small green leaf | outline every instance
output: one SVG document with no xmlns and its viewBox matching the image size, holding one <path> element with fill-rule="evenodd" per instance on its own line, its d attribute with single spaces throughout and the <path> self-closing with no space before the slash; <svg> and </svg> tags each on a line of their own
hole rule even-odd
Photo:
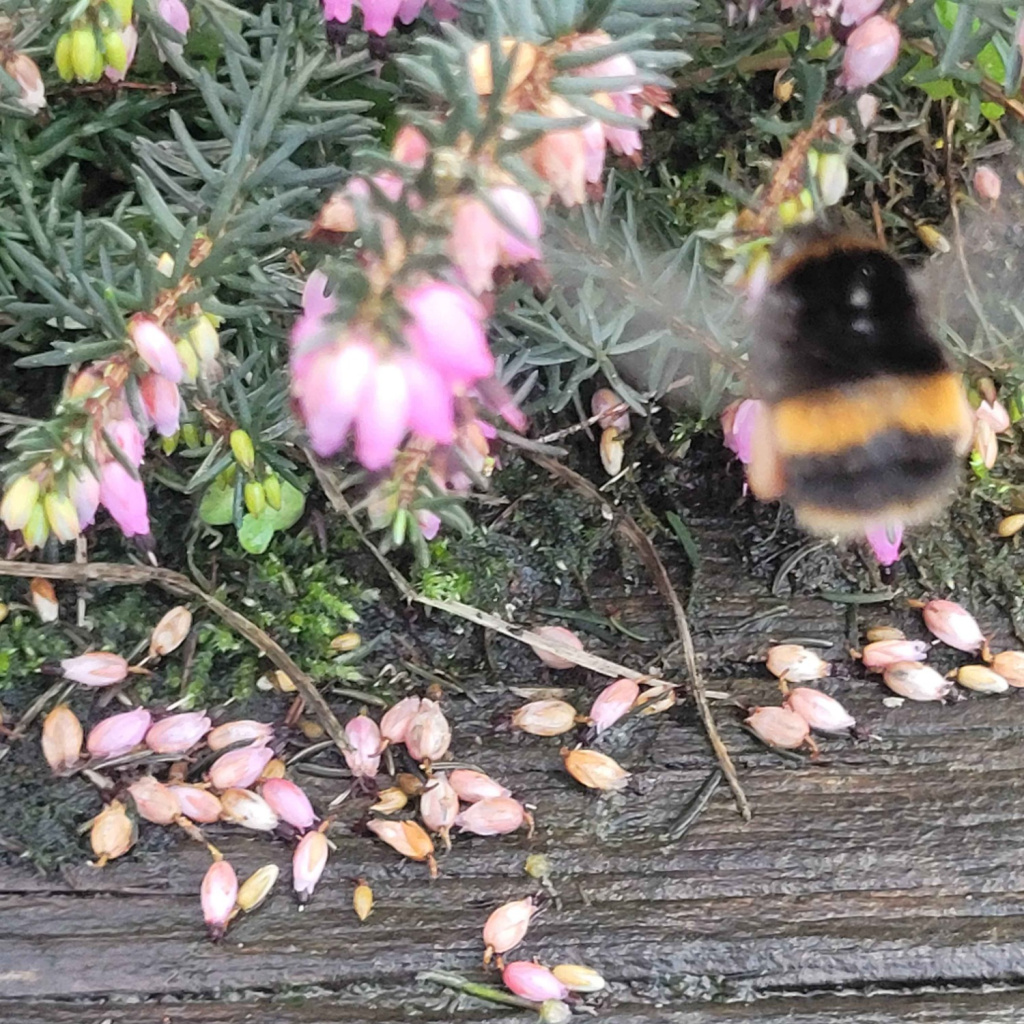
<svg viewBox="0 0 1024 1024">
<path fill-rule="evenodd" d="M 231 523 L 233 515 L 234 493 L 234 486 L 224 486 L 216 480 L 205 492 L 201 501 L 199 509 L 200 519 L 210 525 L 215 526 L 222 526 Z"/>
<path fill-rule="evenodd" d="M 266 515 L 262 515 L 259 519 L 255 518 L 247 512 L 238 531 L 239 542 L 244 549 L 251 554 L 262 554 L 267 550 L 275 532 L 275 528 Z"/>
</svg>

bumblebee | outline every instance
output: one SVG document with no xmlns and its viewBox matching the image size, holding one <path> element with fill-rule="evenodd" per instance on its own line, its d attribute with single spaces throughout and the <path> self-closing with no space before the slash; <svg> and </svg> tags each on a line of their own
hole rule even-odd
<svg viewBox="0 0 1024 1024">
<path fill-rule="evenodd" d="M 763 400 L 747 473 L 752 492 L 762 500 L 786 499 L 804 528 L 824 535 L 857 536 L 878 522 L 919 523 L 932 517 L 952 499 L 973 434 L 972 415 L 960 376 L 927 326 L 904 267 L 873 240 L 852 234 L 816 231 L 784 239 L 773 266 L 772 277 L 756 311 L 750 358 L 750 396 Z"/>
</svg>

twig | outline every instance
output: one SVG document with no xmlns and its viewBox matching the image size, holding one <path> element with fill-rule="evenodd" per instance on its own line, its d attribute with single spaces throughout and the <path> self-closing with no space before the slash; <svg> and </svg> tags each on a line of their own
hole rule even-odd
<svg viewBox="0 0 1024 1024">
<path fill-rule="evenodd" d="M 484 984 L 474 982 L 452 973 L 436 971 L 425 971 L 416 975 L 416 981 L 429 982 L 492 1002 L 527 1009 L 537 1010 L 539 1005 L 506 991 Z"/>
<path fill-rule="evenodd" d="M 706 807 L 722 780 L 723 776 L 722 770 L 716 767 L 703 782 L 696 793 L 686 805 L 678 818 L 672 825 L 665 836 L 666 841 L 674 842 L 679 840 L 697 819 Z"/>
<path fill-rule="evenodd" d="M 321 725 L 343 753 L 352 749 L 342 726 L 312 680 L 274 639 L 252 622 L 217 598 L 209 595 L 182 574 L 164 568 L 112 563 L 51 564 L 0 560 L 0 575 L 27 578 L 38 577 L 79 582 L 93 581 L 114 585 L 134 585 L 155 584 L 177 596 L 194 598 L 203 603 L 258 649 L 279 669 L 286 673 Z"/>
<path fill-rule="evenodd" d="M 682 643 L 685 661 L 691 684 L 691 691 L 709 740 L 734 796 L 738 808 L 744 820 L 749 820 L 751 815 L 750 806 L 739 780 L 727 749 L 718 732 L 696 660 L 695 650 L 684 609 L 665 568 L 651 540 L 628 514 L 621 514 L 617 516 L 616 528 L 636 549 L 652 576 L 659 591 L 672 609 L 677 632 Z M 536 457 L 534 461 L 581 494 L 598 503 L 604 503 L 603 497 L 590 482 L 564 465 L 543 457 Z"/>
</svg>

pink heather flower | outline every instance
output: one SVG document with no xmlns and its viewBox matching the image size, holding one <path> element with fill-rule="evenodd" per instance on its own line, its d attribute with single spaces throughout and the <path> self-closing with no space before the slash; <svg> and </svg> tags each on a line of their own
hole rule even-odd
<svg viewBox="0 0 1024 1024">
<path fill-rule="evenodd" d="M 88 468 L 83 466 L 79 468 L 79 476 L 73 470 L 68 477 L 68 494 L 75 507 L 81 529 L 85 529 L 93 523 L 100 498 L 100 483 Z"/>
<path fill-rule="evenodd" d="M 1011 422 L 1009 414 L 1003 403 L 997 399 L 993 402 L 983 401 L 979 404 L 975 414 L 978 421 L 987 423 L 995 433 L 1003 433 L 1009 430 L 1011 426 Z"/>
<path fill-rule="evenodd" d="M 404 744 L 409 724 L 419 711 L 421 704 L 421 698 L 414 696 L 410 696 L 403 699 L 386 711 L 381 720 L 379 728 L 382 738 L 393 744 Z"/>
<path fill-rule="evenodd" d="M 220 820 L 222 809 L 220 799 L 208 790 L 200 786 L 184 784 L 175 784 L 167 786 L 177 799 L 183 815 L 192 821 L 202 824 L 216 822 Z"/>
<path fill-rule="evenodd" d="M 505 903 L 492 912 L 483 926 L 483 941 L 489 952 L 501 954 L 506 953 L 523 941 L 528 930 L 531 919 L 538 909 L 531 897 Z"/>
<path fill-rule="evenodd" d="M 500 240 L 500 264 L 507 266 L 515 266 L 528 261 L 540 259 L 541 255 L 538 244 L 542 229 L 541 217 L 535 202 L 529 194 L 520 188 L 509 186 L 498 186 L 490 191 L 489 198 L 510 224 L 518 229 L 518 235 L 504 228 Z"/>
<path fill-rule="evenodd" d="M 633 157 L 642 152 L 642 144 L 639 132 L 636 128 L 621 127 L 603 124 L 603 131 L 608 144 L 614 152 L 629 157 Z M 633 98 L 626 92 L 617 92 L 610 95 L 613 107 L 617 112 L 629 116 L 636 116 Z"/>
<path fill-rule="evenodd" d="M 351 20 L 353 12 L 354 0 L 323 0 L 324 18 L 328 21 L 335 21 L 345 25 Z"/>
<path fill-rule="evenodd" d="M 380 470 L 391 462 L 399 445 L 407 433 L 410 410 L 410 396 L 405 374 L 401 365 L 395 361 L 386 361 L 377 365 L 362 395 L 356 415 L 356 457 L 368 470 Z"/>
<path fill-rule="evenodd" d="M 398 361 L 403 373 L 408 396 L 408 424 L 413 432 L 441 444 L 450 444 L 455 438 L 454 410 L 452 389 L 434 368 L 415 358 L 403 358 Z"/>
<path fill-rule="evenodd" d="M 443 772 L 435 774 L 428 783 L 419 798 L 419 807 L 421 819 L 429 830 L 446 835 L 457 819 L 459 811 L 459 797 Z"/>
<path fill-rule="evenodd" d="M 64 678 L 88 687 L 104 687 L 120 682 L 126 678 L 128 673 L 128 663 L 122 656 L 109 652 L 92 652 L 63 660 L 60 663 Z"/>
<path fill-rule="evenodd" d="M 112 460 L 103 465 L 101 470 L 100 489 L 100 501 L 110 513 L 126 537 L 149 534 L 150 530 L 145 489 L 140 481 L 131 476 L 119 462 Z"/>
<path fill-rule="evenodd" d="M 546 181 L 564 205 L 571 206 L 584 203 L 587 197 L 586 185 L 594 168 L 595 137 L 592 132 L 590 145 L 581 128 L 546 132 L 527 152 L 528 158 L 535 172 Z M 558 118 L 578 116 L 578 112 L 567 103 L 558 97 L 542 112 L 547 116 Z M 597 122 L 591 122 L 601 134 L 602 166 L 604 141 L 600 126 Z M 588 152 L 591 159 L 588 165 Z"/>
<path fill-rule="evenodd" d="M 320 831 L 307 832 L 300 841 L 293 855 L 293 888 L 300 903 L 305 903 L 310 897 L 326 866 L 329 850 L 326 838 Z"/>
<path fill-rule="evenodd" d="M 419 358 L 432 366 L 451 384 L 467 385 L 494 373 L 494 361 L 489 349 L 483 327 L 484 310 L 474 298 L 458 287 L 432 279 L 402 294 L 401 300 L 412 321 L 405 326 L 405 336 Z"/>
<path fill-rule="evenodd" d="M 169 716 L 152 725 L 145 737 L 146 746 L 155 753 L 164 754 L 183 753 L 189 750 L 199 742 L 210 729 L 211 721 L 204 711 L 186 712 Z"/>
<path fill-rule="evenodd" d="M 974 617 L 965 609 L 954 601 L 936 599 L 928 602 L 922 611 L 925 624 L 929 631 L 942 642 L 956 649 L 970 653 L 985 648 L 986 639 Z"/>
<path fill-rule="evenodd" d="M 353 776 L 373 779 L 377 774 L 384 745 L 380 729 L 376 723 L 366 715 L 359 715 L 348 722 L 345 727 L 345 734 L 354 749 L 343 754 Z"/>
<path fill-rule="evenodd" d="M 813 730 L 828 733 L 837 733 L 846 731 L 855 727 L 856 723 L 854 719 L 837 700 L 820 691 L 805 687 L 791 689 L 783 705 L 804 719 Z"/>
<path fill-rule="evenodd" d="M 603 125 L 598 120 L 591 120 L 579 131 L 583 140 L 584 148 L 585 181 L 589 183 L 595 183 L 600 182 L 604 168 L 606 152 L 606 139 Z M 563 202 L 569 203 L 563 197 Z"/>
<path fill-rule="evenodd" d="M 550 999 L 561 1000 L 568 994 L 568 989 L 548 968 L 530 961 L 515 961 L 506 965 L 502 974 L 502 981 L 509 990 L 520 997 L 533 1001 L 540 1002 Z"/>
<path fill-rule="evenodd" d="M 108 422 L 106 429 L 107 433 L 132 465 L 137 466 L 141 464 L 143 460 L 145 447 L 145 440 L 133 416 L 126 409 L 122 416 Z"/>
<path fill-rule="evenodd" d="M 321 350 L 292 360 L 292 390 L 309 436 L 311 446 L 317 454 L 324 457 L 332 455 L 344 445 L 357 411 L 363 407 L 363 398 L 377 369 L 377 355 L 368 337 L 361 332 L 351 331 L 348 336 Z"/>
<path fill-rule="evenodd" d="M 201 887 L 201 904 L 205 922 L 213 939 L 218 940 L 223 936 L 237 900 L 238 888 L 237 876 L 233 868 L 227 861 L 219 860 L 212 864 L 204 877 Z"/>
<path fill-rule="evenodd" d="M 454 824 L 458 827 L 475 835 L 491 836 L 515 832 L 527 818 L 522 804 L 510 797 L 492 797 L 472 803 L 456 817 Z"/>
<path fill-rule="evenodd" d="M 868 528 L 866 535 L 869 544 L 878 562 L 883 566 L 891 566 L 898 560 L 903 534 L 903 526 L 899 523 L 892 523 L 888 524 L 879 524 Z"/>
<path fill-rule="evenodd" d="M 301 353 L 307 350 L 309 341 L 315 338 L 326 329 L 325 320 L 337 308 L 333 298 L 327 295 L 328 278 L 320 269 L 310 273 L 303 290 L 302 299 L 303 312 L 293 325 L 290 338 L 291 347 Z"/>
<path fill-rule="evenodd" d="M 881 7 L 884 0 L 842 0 L 839 11 L 839 19 L 842 25 L 847 26 L 859 25 L 875 13 Z"/>
<path fill-rule="evenodd" d="M 123 81 L 134 59 L 138 42 L 138 33 L 134 24 L 130 23 L 120 30 L 119 34 L 124 44 L 127 56 L 127 68 L 122 72 L 108 65 L 103 72 L 108 80 L 115 83 Z"/>
<path fill-rule="evenodd" d="M 360 0 L 363 13 L 363 27 L 366 32 L 381 36 L 385 35 L 394 27 L 394 23 L 403 0 Z"/>
<path fill-rule="evenodd" d="M 426 541 L 434 540 L 440 530 L 441 522 L 440 518 L 434 513 L 427 510 L 421 509 L 416 511 L 415 516 L 421 533 Z"/>
<path fill-rule="evenodd" d="M 425 0 L 401 0 L 397 14 L 397 19 L 404 25 L 408 25 L 418 17 L 425 5 Z M 361 0 L 365 4 L 371 4 L 374 0 Z"/>
<path fill-rule="evenodd" d="M 30 114 L 36 114 L 46 107 L 45 88 L 38 66 L 27 54 L 18 52 L 10 56 L 3 69 L 18 83 L 21 91 L 17 103 Z"/>
<path fill-rule="evenodd" d="M 449 781 L 461 800 L 467 803 L 475 803 L 479 801 L 503 797 L 511 797 L 510 791 L 495 780 L 484 774 L 471 769 L 454 769 L 449 776 Z"/>
<path fill-rule="evenodd" d="M 257 782 L 274 753 L 267 747 L 247 747 L 226 752 L 215 760 L 209 769 L 209 780 L 213 787 L 218 790 L 237 789 L 245 789 Z"/>
<path fill-rule="evenodd" d="M 594 701 L 589 712 L 589 716 L 599 735 L 630 711 L 639 696 L 639 685 L 635 679 L 622 678 L 606 686 Z"/>
<path fill-rule="evenodd" d="M 745 466 L 750 462 L 753 439 L 761 409 L 762 404 L 759 400 L 747 399 L 731 405 L 723 413 L 721 419 L 724 435 L 724 443 L 740 460 Z"/>
<path fill-rule="evenodd" d="M 207 737 L 207 744 L 210 749 L 216 751 L 237 743 L 246 742 L 251 747 L 265 746 L 273 738 L 273 728 L 272 724 L 251 720 L 234 720 L 222 724 L 213 729 Z"/>
<path fill-rule="evenodd" d="M 139 388 L 143 406 L 159 434 L 164 437 L 170 437 L 176 433 L 179 428 L 180 400 L 178 386 L 158 373 L 148 373 L 139 380 Z"/>
<path fill-rule="evenodd" d="M 896 25 L 883 16 L 873 15 L 857 27 L 850 35 L 843 58 L 842 72 L 838 80 L 839 84 L 850 91 L 864 88 L 882 77 L 896 62 L 899 52 L 901 40 L 900 32 Z"/>
<path fill-rule="evenodd" d="M 183 368 L 173 342 L 166 332 L 153 320 L 143 315 L 137 315 L 130 320 L 128 327 L 129 336 L 140 356 L 151 369 L 174 383 L 179 383 L 183 375 Z"/>
<path fill-rule="evenodd" d="M 261 788 L 261 794 L 279 818 L 297 829 L 304 831 L 312 827 L 316 818 L 314 810 L 305 792 L 293 782 L 282 778 L 266 779 Z"/>
<path fill-rule="evenodd" d="M 396 134 L 392 144 L 392 155 L 396 161 L 418 168 L 424 166 L 429 150 L 429 143 L 426 137 L 419 129 L 412 125 L 403 125 Z"/>
<path fill-rule="evenodd" d="M 925 661 L 930 648 L 926 641 L 912 640 L 885 640 L 868 643 L 861 652 L 862 664 L 870 671 L 880 671 L 897 662 L 916 661 Z"/>
<path fill-rule="evenodd" d="M 454 264 L 462 273 L 471 292 L 477 294 L 490 290 L 493 285 L 493 272 L 499 261 L 501 226 L 487 207 L 480 199 L 470 196 L 456 198 L 449 244 L 449 253 Z"/>
<path fill-rule="evenodd" d="M 182 0 L 157 0 L 157 13 L 169 26 L 183 36 L 187 36 L 190 28 L 190 20 L 189 13 Z M 182 43 L 161 40 L 160 46 L 168 52 L 180 55 L 184 49 Z"/>
<path fill-rule="evenodd" d="M 151 724 L 151 713 L 142 707 L 132 711 L 113 715 L 103 720 L 91 729 L 86 740 L 86 747 L 93 758 L 114 758 L 127 753 L 142 742 Z"/>
<path fill-rule="evenodd" d="M 170 825 L 181 817 L 181 808 L 176 794 L 167 786 L 152 776 L 144 776 L 128 786 L 128 791 L 132 798 L 139 816 L 148 821 L 162 825 Z"/>
</svg>

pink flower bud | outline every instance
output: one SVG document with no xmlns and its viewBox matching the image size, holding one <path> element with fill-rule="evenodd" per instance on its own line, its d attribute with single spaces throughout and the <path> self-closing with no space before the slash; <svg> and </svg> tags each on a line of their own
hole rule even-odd
<svg viewBox="0 0 1024 1024">
<path fill-rule="evenodd" d="M 383 743 L 380 730 L 376 723 L 366 715 L 359 715 L 348 722 L 345 727 L 345 734 L 354 749 L 344 752 L 346 763 L 354 776 L 373 779 L 376 775 L 379 768 Z"/>
<path fill-rule="evenodd" d="M 995 433 L 1004 433 L 1010 429 L 1011 423 L 1009 414 L 1004 404 L 996 398 L 994 401 L 983 400 L 976 409 L 975 414 L 978 421 L 987 423 Z"/>
<path fill-rule="evenodd" d="M 881 524 L 870 527 L 866 532 L 866 538 L 879 564 L 886 567 L 894 564 L 898 560 L 903 534 L 902 524 L 895 523 L 893 524 Z"/>
<path fill-rule="evenodd" d="M 947 600 L 931 600 L 923 607 L 923 615 L 925 624 L 929 631 L 941 641 L 951 647 L 966 652 L 977 652 L 985 645 L 985 638 L 973 616 L 957 603 Z"/>
<path fill-rule="evenodd" d="M 293 887 L 301 904 L 307 902 L 312 895 L 327 863 L 329 848 L 325 835 L 318 831 L 311 831 L 304 835 L 295 849 L 293 857 Z"/>
<path fill-rule="evenodd" d="M 810 688 L 800 687 L 791 690 L 784 702 L 784 707 L 795 713 L 805 720 L 812 730 L 827 733 L 836 733 L 846 731 L 855 727 L 856 722 L 839 702 L 827 694 Z"/>
<path fill-rule="evenodd" d="M 267 802 L 260 796 L 248 790 L 233 787 L 221 794 L 222 819 L 256 831 L 272 832 L 279 824 L 279 819 Z"/>
<path fill-rule="evenodd" d="M 110 460 L 101 466 L 100 489 L 99 495 L 101 504 L 107 509 L 123 533 L 127 537 L 148 535 L 150 531 L 146 493 L 142 482 L 134 477 L 117 460 Z"/>
<path fill-rule="evenodd" d="M 434 775 L 421 793 L 419 806 L 421 819 L 429 830 L 446 835 L 448 831 L 456 822 L 459 810 L 459 798 L 445 774 L 441 772 Z"/>
<path fill-rule="evenodd" d="M 218 790 L 237 789 L 244 789 L 257 781 L 273 756 L 273 752 L 268 747 L 247 747 L 237 750 L 230 751 L 222 755 L 211 765 L 208 777 L 213 787 Z"/>
<path fill-rule="evenodd" d="M 890 665 L 903 661 L 925 661 L 930 647 L 925 641 L 897 640 L 883 640 L 867 644 L 863 649 L 861 659 L 865 667 L 871 671 L 880 672 Z"/>
<path fill-rule="evenodd" d="M 221 860 L 213 863 L 204 877 L 201 888 L 201 904 L 205 921 L 211 937 L 215 942 L 223 936 L 235 906 L 238 890 L 238 883 L 235 871 L 227 861 Z"/>
<path fill-rule="evenodd" d="M 207 744 L 211 750 L 216 751 L 246 741 L 251 746 L 262 746 L 270 742 L 273 736 L 273 726 L 268 723 L 259 722 L 254 720 L 237 720 L 224 723 L 212 729 L 207 737 Z"/>
<path fill-rule="evenodd" d="M 809 740 L 810 728 L 807 721 L 792 711 L 781 707 L 756 707 L 744 723 L 766 744 L 786 749 L 797 749 Z"/>
<path fill-rule="evenodd" d="M 549 999 L 562 1000 L 568 994 L 568 990 L 549 969 L 539 964 L 527 961 L 515 961 L 506 965 L 502 973 L 502 981 L 510 991 L 523 998 L 538 1002 Z"/>
<path fill-rule="evenodd" d="M 391 151 L 393 158 L 397 161 L 419 168 L 423 166 L 429 151 L 429 143 L 427 139 L 419 129 L 411 125 L 405 125 L 399 129 L 394 138 Z"/>
<path fill-rule="evenodd" d="M 1001 178 L 990 166 L 982 165 L 975 171 L 973 182 L 975 189 L 981 199 L 996 202 L 1001 196 Z"/>
<path fill-rule="evenodd" d="M 107 652 L 93 652 L 63 660 L 60 662 L 65 678 L 88 687 L 103 687 L 118 683 L 126 678 L 128 671 L 128 662 L 119 655 Z"/>
<path fill-rule="evenodd" d="M 267 779 L 261 786 L 261 794 L 280 819 L 298 829 L 304 831 L 312 827 L 316 818 L 314 810 L 307 796 L 302 789 L 293 782 L 282 778 Z"/>
<path fill-rule="evenodd" d="M 576 710 L 566 702 L 558 699 L 545 699 L 527 703 L 515 711 L 512 717 L 512 724 L 515 728 L 533 735 L 549 737 L 561 735 L 572 729 L 576 721 Z"/>
<path fill-rule="evenodd" d="M 750 463 L 752 455 L 753 438 L 762 414 L 762 404 L 759 400 L 746 399 L 730 404 L 722 414 L 721 419 L 724 444 L 745 466 Z"/>
<path fill-rule="evenodd" d="M 408 752 L 417 761 L 439 760 L 447 753 L 451 742 L 451 728 L 439 706 L 435 702 L 424 698 L 418 711 L 409 722 L 405 741 Z"/>
<path fill-rule="evenodd" d="M 527 898 L 506 903 L 496 909 L 488 918 L 483 929 L 483 940 L 488 951 L 499 954 L 506 953 L 521 943 L 526 936 L 532 916 L 538 911 L 532 898 Z"/>
<path fill-rule="evenodd" d="M 831 666 L 808 648 L 793 644 L 775 645 L 769 649 L 766 662 L 770 672 L 778 678 L 792 683 L 813 681 L 831 674 Z"/>
<path fill-rule="evenodd" d="M 177 385 L 160 374 L 148 373 L 139 380 L 139 393 L 146 412 L 161 437 L 171 437 L 178 431 L 180 416 L 180 398 Z"/>
<path fill-rule="evenodd" d="M 896 25 L 883 16 L 875 14 L 858 26 L 850 35 L 843 58 L 842 72 L 838 80 L 840 85 L 851 91 L 864 88 L 880 78 L 895 64 L 899 53 L 901 39 L 900 32 Z"/>
<path fill-rule="evenodd" d="M 592 414 L 599 417 L 598 424 L 602 429 L 614 428 L 621 432 L 627 432 L 630 428 L 630 419 L 628 410 L 619 395 L 609 388 L 602 388 L 595 391 L 591 399 L 591 410 Z M 622 409 L 616 413 L 615 409 Z"/>
<path fill-rule="evenodd" d="M 464 830 L 480 836 L 490 836 L 510 833 L 520 828 L 526 817 L 525 809 L 519 802 L 509 797 L 496 797 L 482 800 L 472 804 L 456 817 L 454 824 Z"/>
<path fill-rule="evenodd" d="M 459 799 L 467 803 L 474 803 L 484 800 L 511 796 L 511 791 L 485 774 L 469 769 L 456 769 L 450 773 L 449 780 Z"/>
<path fill-rule="evenodd" d="M 75 507 L 80 527 L 84 529 L 91 525 L 94 521 L 100 498 L 100 483 L 93 473 L 83 466 L 70 474 L 68 478 L 68 495 Z"/>
<path fill-rule="evenodd" d="M 599 735 L 630 711 L 639 696 L 639 685 L 634 679 L 622 678 L 606 686 L 595 700 L 590 710 L 589 716 Z"/>
<path fill-rule="evenodd" d="M 532 631 L 538 635 L 579 650 L 583 650 L 583 644 L 579 637 L 571 631 L 563 627 L 555 626 L 541 626 Z M 576 662 L 534 647 L 534 652 L 544 664 L 553 669 L 563 670 L 575 667 Z"/>
<path fill-rule="evenodd" d="M 166 332 L 153 320 L 143 315 L 137 315 L 130 320 L 127 331 L 140 356 L 150 369 L 175 384 L 181 381 L 183 374 L 183 368 L 173 342 Z"/>
<path fill-rule="evenodd" d="M 386 711 L 381 720 L 379 728 L 383 738 L 393 744 L 404 744 L 410 720 L 420 711 L 421 698 L 409 695 Z"/>
<path fill-rule="evenodd" d="M 172 824 L 181 814 L 181 808 L 176 795 L 171 789 L 151 776 L 143 776 L 127 788 L 141 817 L 156 824 L 165 825 Z"/>
<path fill-rule="evenodd" d="M 208 790 L 200 786 L 183 784 L 174 784 L 167 787 L 177 799 L 183 815 L 192 821 L 202 824 L 214 823 L 221 819 L 222 807 L 220 799 Z"/>
<path fill-rule="evenodd" d="M 156 753 L 164 754 L 183 753 L 189 750 L 199 742 L 210 729 L 211 721 L 204 711 L 182 713 L 169 716 L 152 725 L 145 738 L 146 745 Z"/>
<path fill-rule="evenodd" d="M 436 864 L 434 860 L 434 845 L 427 832 L 416 821 L 388 821 L 376 819 L 367 822 L 367 828 L 404 857 L 417 861 L 424 861 L 430 866 L 431 876 L 436 875 Z"/>
<path fill-rule="evenodd" d="M 842 0 L 839 14 L 841 24 L 845 26 L 859 25 L 872 15 L 881 7 L 884 0 Z"/>
<path fill-rule="evenodd" d="M 86 740 L 86 747 L 92 757 L 98 759 L 115 758 L 127 753 L 142 742 L 151 724 L 151 713 L 142 707 L 132 711 L 113 715 L 102 721 L 91 729 Z"/>
<path fill-rule="evenodd" d="M 883 677 L 886 684 L 895 694 L 916 701 L 943 701 L 954 685 L 954 681 L 944 677 L 934 669 L 916 662 L 897 662 L 885 668 Z"/>
</svg>

